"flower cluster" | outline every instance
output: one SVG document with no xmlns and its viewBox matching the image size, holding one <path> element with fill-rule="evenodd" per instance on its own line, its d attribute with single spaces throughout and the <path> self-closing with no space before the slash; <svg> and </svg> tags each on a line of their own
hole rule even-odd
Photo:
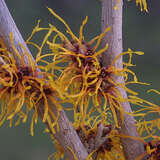
<svg viewBox="0 0 160 160">
<path fill-rule="evenodd" d="M 102 65 L 100 60 L 100 56 L 108 49 L 108 43 L 103 49 L 97 50 L 103 37 L 111 28 L 108 28 L 101 34 L 88 42 L 85 41 L 83 33 L 83 28 L 87 21 L 87 17 L 83 22 L 80 28 L 80 33 L 78 38 L 73 33 L 70 28 L 63 19 L 59 17 L 56 13 L 49 9 L 51 13 L 61 21 L 65 25 L 67 32 L 70 36 L 72 40 L 70 40 L 54 26 L 50 25 L 50 29 L 57 33 L 52 42 L 47 41 L 47 43 L 51 49 L 54 56 L 54 60 L 56 63 L 59 62 L 59 65 L 67 61 L 68 62 L 64 68 L 57 81 L 59 88 L 68 101 L 73 104 L 73 109 L 80 113 L 82 121 L 85 119 L 88 109 L 92 102 L 93 105 L 101 115 L 102 117 L 104 116 L 108 105 L 113 115 L 116 126 L 118 127 L 118 121 L 116 115 L 116 109 L 120 110 L 123 120 L 123 111 L 121 103 L 127 101 L 134 102 L 134 98 L 127 99 L 122 96 L 118 88 L 118 87 L 122 88 L 131 94 L 135 96 L 138 94 L 126 87 L 127 84 L 134 83 L 139 83 L 135 74 L 128 67 L 133 65 L 131 60 L 134 53 L 140 55 L 144 54 L 141 52 L 134 52 L 130 49 L 127 51 L 120 54 L 113 61 L 111 65 L 106 67 Z M 114 63 L 123 55 L 128 55 L 128 62 L 124 62 L 124 69 L 119 69 L 114 66 Z M 114 78 L 114 76 L 121 77 L 125 77 L 124 83 L 117 83 Z M 63 43 L 56 43 L 56 38 L 59 36 L 62 42 Z M 129 80 L 129 75 L 133 75 L 133 80 Z"/>
<path fill-rule="evenodd" d="M 87 115 L 84 123 L 83 125 L 78 117 L 79 113 L 76 113 L 77 115 L 73 124 L 74 127 L 81 141 L 85 147 L 89 154 L 86 160 L 92 160 L 92 158 L 98 160 L 105 159 L 103 160 L 108 160 L 112 159 L 115 160 L 120 159 L 125 160 L 125 158 L 123 154 L 123 148 L 120 142 L 120 137 L 118 131 L 114 126 L 109 123 L 109 119 L 101 121 L 103 120 L 101 118 L 90 114 L 94 113 L 90 111 Z M 56 147 L 58 151 L 49 157 L 49 159 L 53 157 L 53 159 L 60 160 L 58 159 L 64 158 L 64 151 L 56 139 L 53 138 L 54 141 L 56 145 Z M 76 155 L 74 155 L 74 156 L 76 160 Z M 109 114 L 108 112 L 108 116 L 109 118 Z"/>
<path fill-rule="evenodd" d="M 113 128 L 119 128 L 119 122 L 116 114 L 117 110 L 120 111 L 122 123 L 123 119 L 124 111 L 122 107 L 122 103 L 127 102 L 144 106 L 146 101 L 137 97 L 138 93 L 132 90 L 127 87 L 128 84 L 144 84 L 146 83 L 139 82 L 135 74 L 129 67 L 134 66 L 132 63 L 132 54 L 143 55 L 143 52 L 133 52 L 131 49 L 118 55 L 109 66 L 105 67 L 101 62 L 100 57 L 108 49 L 108 44 L 102 49 L 98 50 L 101 41 L 103 37 L 111 28 L 106 28 L 105 32 L 94 38 L 88 42 L 84 39 L 83 30 L 88 18 L 84 20 L 80 28 L 79 37 L 75 36 L 66 22 L 52 10 L 48 10 L 65 25 L 69 38 L 67 37 L 54 26 L 50 24 L 46 36 L 44 40 L 49 47 L 50 53 L 40 56 L 41 61 L 45 62 L 46 66 L 41 66 L 41 69 L 56 75 L 56 78 L 51 76 L 51 75 L 47 73 L 48 83 L 58 89 L 59 95 L 64 98 L 61 99 L 62 103 L 70 103 L 72 107 L 63 109 L 69 110 L 67 109 L 73 110 L 74 116 L 74 121 L 73 125 L 77 131 L 82 141 L 86 147 L 86 149 L 89 144 L 90 148 L 88 151 L 91 155 L 93 151 L 97 154 L 97 159 L 113 159 L 113 154 L 115 155 L 114 159 L 122 158 L 122 147 L 118 141 L 114 142 L 116 136 L 112 139 L 105 137 L 105 141 L 100 146 L 95 148 L 90 146 L 92 141 L 92 139 L 96 137 L 98 132 L 98 124 L 93 122 L 93 123 L 86 122 L 86 118 L 89 121 L 100 119 L 99 123 L 102 124 L 106 121 L 109 124 L 103 124 L 110 126 L 114 122 Z M 123 63 L 124 67 L 120 69 L 115 67 L 115 62 L 123 55 L 128 55 L 128 60 Z M 119 88 L 123 89 L 130 94 L 128 98 L 121 95 Z M 48 56 L 52 57 L 52 62 L 48 63 L 41 59 Z M 58 147 L 59 151 L 56 155 L 60 158 L 64 152 L 61 147 Z M 46 29 L 39 28 L 39 23 L 33 32 L 32 37 L 35 32 Z M 118 84 L 115 78 L 123 77 L 124 81 Z M 38 47 L 34 45 L 40 52 L 43 47 Z M 54 32 L 55 36 L 52 37 L 52 42 L 50 39 Z M 32 44 L 31 40 L 26 43 Z M 57 140 L 56 142 L 57 146 L 59 146 Z M 111 132 L 107 134 L 115 133 L 116 132 Z M 96 111 L 95 115 L 92 113 Z M 117 155 L 119 151 L 120 155 Z"/>
<path fill-rule="evenodd" d="M 158 141 L 152 140 L 154 141 L 151 141 L 146 144 L 145 143 L 145 147 L 146 153 L 151 160 L 156 160 L 160 159 L 160 142 Z"/>
<path fill-rule="evenodd" d="M 143 55 L 143 52 L 135 52 L 130 49 L 128 51 L 121 53 L 114 59 L 110 65 L 104 67 L 101 61 L 101 57 L 108 48 L 108 44 L 103 48 L 99 50 L 101 41 L 105 34 L 111 30 L 109 26 L 103 33 L 87 42 L 84 37 L 83 32 L 84 27 L 88 20 L 87 16 L 81 25 L 78 37 L 74 34 L 66 22 L 53 11 L 49 7 L 49 10 L 57 19 L 63 23 L 69 36 L 68 38 L 54 26 L 50 24 L 48 28 L 40 28 L 39 22 L 26 42 L 30 45 L 34 46 L 38 51 L 34 62 L 32 58 L 22 45 L 19 44 L 24 52 L 23 56 L 17 51 L 14 45 L 12 33 L 10 37 L 13 47 L 13 53 L 7 50 L 0 38 L 0 99 L 1 105 L 0 126 L 6 120 L 10 120 L 10 127 L 16 118 L 15 126 L 21 122 L 25 123 L 31 110 L 33 111 L 31 126 L 31 134 L 33 135 L 33 127 L 40 116 L 43 122 L 48 124 L 52 135 L 57 131 L 53 127 L 58 128 L 58 119 L 59 112 L 62 108 L 73 111 L 74 120 L 73 125 L 82 142 L 86 148 L 89 154 L 88 160 L 94 156 L 97 160 L 106 159 L 104 160 L 117 159 L 124 160 L 123 149 L 120 142 L 120 137 L 125 137 L 125 135 L 119 135 L 118 131 L 119 127 L 119 117 L 117 117 L 117 110 L 120 114 L 122 123 L 123 123 L 124 114 L 130 114 L 137 117 L 141 116 L 137 125 L 140 135 L 143 136 L 143 132 L 146 130 L 148 135 L 152 135 L 151 131 L 153 126 L 153 121 L 145 122 L 145 116 L 151 112 L 159 112 L 159 106 L 153 104 L 138 97 L 138 93 L 129 88 L 128 84 L 148 84 L 139 82 L 134 72 L 129 69 L 132 65 L 132 54 Z M 121 105 L 126 102 L 129 102 L 137 106 L 142 107 L 141 109 L 132 113 L 126 113 Z M 43 31 L 47 32 L 40 46 L 32 42 L 32 38 L 38 31 Z M 58 152 L 53 156 L 57 160 L 63 158 L 64 152 L 58 142 L 54 139 Z M 146 148 L 150 147 L 151 152 L 149 153 L 150 157 L 154 157 L 159 151 L 159 145 L 155 144 L 151 146 L 147 144 Z M 127 60 L 123 62 L 123 68 L 116 68 L 114 64 L 123 55 L 128 56 Z M 136 1 L 142 8 L 142 3 L 146 11 L 146 0 L 142 1 Z M 130 96 L 124 97 L 119 89 L 125 90 Z M 62 103 L 72 104 L 70 108 L 63 107 Z M 44 48 L 47 46 L 49 53 L 44 53 Z M 121 78 L 122 82 L 118 82 L 116 78 Z M 16 63 L 17 58 L 21 63 L 20 65 Z M 56 113 L 53 111 L 52 104 L 56 109 Z M 51 62 L 45 59 L 49 57 Z M 26 64 L 26 58 L 29 63 L 30 64 Z M 143 111 L 150 111 L 146 113 Z"/>
<path fill-rule="evenodd" d="M 137 7 L 139 5 L 140 6 L 140 10 L 143 11 L 148 12 L 147 0 L 135 0 Z M 117 0 L 117 3 L 115 7 L 114 7 L 116 11 L 118 8 L 118 4 L 120 1 L 121 0 Z M 130 1 L 132 0 L 127 0 Z"/>
<path fill-rule="evenodd" d="M 140 5 L 141 11 L 146 10 L 144 11 L 148 12 L 147 5 L 147 1 L 145 0 L 136 0 L 136 4 L 139 5 Z"/>
<path fill-rule="evenodd" d="M 40 71 L 38 67 L 26 51 L 22 57 L 19 52 L 15 49 L 13 41 L 13 36 L 11 33 L 10 37 L 13 47 L 15 55 L 7 50 L 4 45 L 0 49 L 0 87 L 0 97 L 1 107 L 0 124 L 2 125 L 5 120 L 10 120 L 10 126 L 12 126 L 12 123 L 15 117 L 16 120 L 15 125 L 18 125 L 21 121 L 21 119 L 24 124 L 26 121 L 29 113 L 33 108 L 34 110 L 32 117 L 31 126 L 31 135 L 33 135 L 33 129 L 34 123 L 37 123 L 39 114 L 41 116 L 43 123 L 47 122 L 50 126 L 52 133 L 55 133 L 54 126 L 56 124 L 57 118 L 56 116 L 49 106 L 49 103 L 55 105 L 58 110 L 61 110 L 61 106 L 56 99 L 57 99 L 58 95 L 57 91 L 47 83 L 46 74 Z M 24 62 L 26 57 L 30 63 L 30 66 Z M 19 66 L 16 62 L 17 58 L 21 63 Z M 54 124 L 50 119 L 54 119 L 55 120 Z M 42 106 L 39 105 L 40 101 L 42 104 Z M 23 50 L 23 46 L 20 44 Z M 16 56 L 16 60 L 15 57 L 13 57 Z"/>
</svg>

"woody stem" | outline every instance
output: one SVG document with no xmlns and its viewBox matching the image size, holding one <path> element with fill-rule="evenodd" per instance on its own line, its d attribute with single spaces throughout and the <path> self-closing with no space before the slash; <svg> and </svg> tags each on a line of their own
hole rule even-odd
<svg viewBox="0 0 160 160">
<path fill-rule="evenodd" d="M 103 55 L 102 59 L 104 67 L 110 65 L 113 60 L 118 54 L 122 53 L 122 16 L 123 0 L 119 0 L 118 2 L 115 0 L 102 0 L 102 14 L 101 23 L 102 33 L 107 27 L 111 26 L 111 31 L 106 34 L 103 41 L 103 46 L 107 43 L 109 44 L 109 48 L 107 50 Z M 142 154 L 144 151 L 142 143 L 138 141 L 131 139 L 121 138 L 121 142 L 123 147 L 124 153 L 125 156 L 127 160 L 135 160 L 138 155 Z M 131 116 L 127 114 L 124 114 L 124 122 L 122 122 L 119 110 L 117 110 L 117 116 L 119 123 L 120 128 L 119 130 L 120 134 L 123 134 L 129 136 L 137 137 L 140 135 L 138 135 L 134 117 Z M 121 104 L 125 112 L 132 112 L 129 102 L 125 102 Z M 123 68 L 123 64 L 122 57 L 116 61 L 115 66 L 116 68 L 121 69 Z M 119 87 L 117 87 L 120 92 L 122 96 L 122 97 L 127 98 L 127 94 L 125 90 Z M 117 84 L 120 83 L 124 83 L 124 81 L 123 77 L 114 77 L 115 80 Z M 117 5 L 117 9 L 115 9 L 116 4 Z"/>
</svg>

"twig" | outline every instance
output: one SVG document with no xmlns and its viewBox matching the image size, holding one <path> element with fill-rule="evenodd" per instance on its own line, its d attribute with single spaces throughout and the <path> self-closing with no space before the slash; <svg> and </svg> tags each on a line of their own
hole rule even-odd
<svg viewBox="0 0 160 160">
<path fill-rule="evenodd" d="M 109 47 L 106 53 L 102 56 L 103 65 L 106 66 L 110 65 L 113 60 L 118 54 L 122 52 L 122 11 L 123 1 L 119 0 L 118 5 L 116 0 L 103 0 L 102 3 L 102 17 L 101 22 L 102 32 L 104 31 L 106 27 L 110 26 L 111 27 L 111 31 L 106 34 L 104 38 L 103 44 L 104 46 L 107 42 L 109 45 Z M 127 160 L 135 160 L 135 158 L 139 155 L 143 153 L 143 145 L 139 142 L 134 140 L 123 138 L 121 140 L 124 149 L 124 153 Z M 134 118 L 130 115 L 124 114 L 124 123 L 122 123 L 121 117 L 119 111 L 117 111 L 117 115 L 120 127 L 120 133 L 123 134 L 130 136 L 135 136 L 135 137 L 139 136 L 136 129 L 136 126 Z M 125 112 L 132 112 L 129 102 L 124 102 L 126 103 L 122 103 L 122 106 Z M 122 62 L 122 58 L 123 57 L 119 58 L 115 64 L 115 67 L 120 68 L 124 67 L 123 66 Z M 126 99 L 127 95 L 124 89 L 120 88 L 118 88 L 122 96 Z M 117 83 L 124 83 L 124 81 L 123 77 L 115 77 Z M 117 10 L 114 9 L 117 4 Z"/>
<path fill-rule="evenodd" d="M 58 123 L 60 127 L 59 131 L 57 133 L 56 131 L 55 137 L 61 145 L 67 155 L 70 160 L 74 160 L 75 159 L 72 153 L 73 152 L 77 158 L 77 160 L 85 160 L 88 155 L 87 151 L 86 150 L 80 140 L 76 132 L 69 121 L 64 111 L 62 110 L 60 113 Z M 14 41 L 16 48 L 21 55 L 23 55 L 24 51 L 22 49 L 18 44 L 20 43 L 24 46 L 28 53 L 32 56 L 32 55 L 27 46 L 14 22 L 6 5 L 4 0 L 0 0 L 0 37 L 3 39 L 6 46 L 9 51 L 13 52 L 12 45 L 9 36 L 11 32 L 13 33 Z M 28 59 L 26 57 L 25 59 L 25 63 L 29 65 Z M 57 112 L 54 106 L 51 106 L 55 113 Z M 20 63 L 17 58 L 17 64 L 19 65 Z M 43 106 L 43 104 L 39 104 L 42 106 L 38 108 L 44 107 Z"/>
</svg>

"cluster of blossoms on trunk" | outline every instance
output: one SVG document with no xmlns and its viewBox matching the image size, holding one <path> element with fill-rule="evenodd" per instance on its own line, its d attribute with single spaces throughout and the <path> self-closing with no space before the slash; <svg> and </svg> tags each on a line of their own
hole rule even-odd
<svg viewBox="0 0 160 160">
<path fill-rule="evenodd" d="M 79 36 L 74 34 L 68 24 L 51 9 L 49 8 L 50 13 L 56 17 L 59 21 L 63 23 L 66 29 L 67 36 L 50 23 L 48 28 L 40 28 L 40 21 L 36 26 L 26 42 L 29 45 L 31 45 L 37 49 L 37 54 L 34 62 L 30 55 L 21 44 L 19 44 L 24 52 L 23 57 L 18 51 L 15 46 L 12 33 L 10 34 L 10 38 L 13 49 L 13 53 L 7 50 L 2 38 L 0 41 L 0 99 L 1 105 L 0 126 L 8 119 L 10 127 L 13 125 L 17 126 L 21 122 L 26 123 L 29 114 L 32 114 L 30 130 L 32 136 L 34 133 L 34 126 L 37 122 L 39 116 L 43 123 L 47 123 L 46 132 L 50 132 L 52 138 L 56 146 L 58 151 L 49 157 L 58 160 L 64 157 L 64 152 L 58 141 L 53 137 L 56 131 L 59 127 L 58 121 L 59 113 L 62 109 L 73 113 L 73 120 L 72 124 L 86 149 L 89 155 L 88 160 L 93 158 L 99 160 L 110 160 L 125 159 L 123 152 L 123 148 L 119 138 L 130 138 L 143 142 L 145 151 L 143 155 L 136 158 L 140 160 L 147 156 L 151 160 L 158 160 L 160 157 L 160 147 L 159 138 L 157 135 L 159 128 L 160 120 L 158 116 L 156 119 L 148 120 L 147 117 L 154 114 L 159 114 L 159 106 L 139 97 L 138 93 L 130 88 L 130 85 L 150 85 L 139 81 L 135 74 L 130 68 L 134 66 L 132 59 L 133 54 L 139 55 L 143 55 L 143 52 L 130 50 L 130 48 L 116 57 L 108 67 L 102 65 L 101 58 L 102 54 L 109 48 L 107 43 L 103 49 L 100 45 L 105 34 L 111 30 L 109 26 L 104 32 L 89 41 L 86 41 L 83 33 L 84 27 L 87 22 L 88 18 L 87 16 L 80 27 Z M 128 114 L 137 117 L 137 128 L 140 138 L 119 134 L 119 124 L 116 112 L 119 111 L 122 123 L 124 118 L 124 114 Z M 41 44 L 39 45 L 33 42 L 32 39 L 38 32 L 44 32 L 46 33 Z M 126 102 L 133 104 L 133 113 L 128 113 L 123 110 L 122 104 Z M 126 56 L 126 61 L 123 61 L 123 68 L 116 68 L 114 64 L 121 56 Z M 147 12 L 147 5 L 146 0 L 135 0 L 138 5 Z M 121 95 L 119 88 L 121 88 L 128 93 L 128 98 Z M 116 79 L 123 77 L 124 83 L 117 83 Z M 50 106 L 52 103 L 57 111 L 56 114 Z M 153 91 L 160 94 L 158 91 L 152 89 L 147 92 Z M 17 64 L 17 58 L 22 64 Z M 27 57 L 29 64 L 24 61 Z"/>
</svg>

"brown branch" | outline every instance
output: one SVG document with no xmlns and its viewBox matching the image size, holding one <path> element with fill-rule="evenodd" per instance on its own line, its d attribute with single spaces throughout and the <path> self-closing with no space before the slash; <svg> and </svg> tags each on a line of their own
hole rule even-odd
<svg viewBox="0 0 160 160">
<path fill-rule="evenodd" d="M 120 0 L 118 4 L 118 8 L 116 11 L 114 8 L 116 5 L 117 1 L 115 0 L 102 0 L 102 17 L 101 22 L 102 32 L 104 31 L 106 27 L 110 26 L 111 27 L 111 31 L 106 34 L 104 38 L 103 44 L 104 46 L 107 42 L 109 45 L 109 47 L 106 53 L 102 56 L 103 65 L 106 66 L 110 65 L 113 60 L 118 54 L 122 52 L 122 10 L 123 2 L 124 1 Z M 143 146 L 140 142 L 130 139 L 122 138 L 121 141 L 124 149 L 124 153 L 127 160 L 135 160 L 135 158 L 139 155 L 143 153 Z M 134 118 L 130 115 L 124 114 L 124 123 L 122 123 L 119 111 L 117 111 L 117 115 L 120 127 L 120 133 L 125 135 L 138 137 L 139 136 L 136 129 L 136 126 Z M 126 103 L 122 103 L 122 106 L 125 112 L 132 112 L 129 102 L 124 102 Z M 115 64 L 116 68 L 122 68 L 123 66 L 122 62 L 122 58 L 123 57 L 119 58 Z M 127 96 L 126 92 L 122 88 L 118 88 L 121 94 L 125 99 Z M 124 83 L 124 81 L 123 77 L 115 77 L 116 82 L 119 83 Z"/>
<path fill-rule="evenodd" d="M 87 151 L 86 150 L 80 140 L 76 132 L 69 121 L 64 111 L 62 110 L 60 113 L 59 117 L 58 122 L 60 128 L 58 132 L 56 132 L 55 137 L 58 141 L 64 150 L 70 160 L 74 160 L 73 154 L 71 153 L 71 149 L 78 159 L 79 160 L 85 160 L 88 155 Z M 26 49 L 30 55 L 32 55 L 27 46 L 14 22 L 6 5 L 4 0 L 0 0 L 0 37 L 3 39 L 6 46 L 9 51 L 13 52 L 13 50 L 11 42 L 9 36 L 11 32 L 13 33 L 14 41 L 16 48 L 21 55 L 23 55 L 24 51 L 22 49 L 18 44 L 21 43 Z M 55 113 L 57 112 L 54 106 L 53 105 L 51 106 Z M 25 58 L 25 62 L 29 65 L 27 58 Z M 19 62 L 17 58 L 17 64 L 20 64 L 20 60 Z M 43 107 L 43 103 L 42 105 L 41 103 L 39 108 Z"/>
</svg>

